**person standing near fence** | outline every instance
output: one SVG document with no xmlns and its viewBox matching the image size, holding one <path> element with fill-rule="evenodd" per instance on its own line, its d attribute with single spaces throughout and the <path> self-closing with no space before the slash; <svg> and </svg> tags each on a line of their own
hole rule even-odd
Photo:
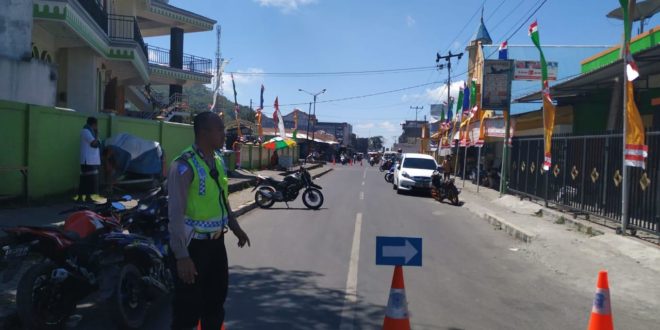
<svg viewBox="0 0 660 330">
<path fill-rule="evenodd" d="M 85 125 L 81 131 L 80 136 L 80 175 L 77 200 L 79 202 L 83 202 L 83 194 L 85 197 L 84 202 L 93 202 L 91 195 L 98 193 L 98 186 L 99 168 L 101 163 L 100 158 L 100 142 L 98 138 L 98 122 L 96 117 L 88 117 Z"/>
</svg>

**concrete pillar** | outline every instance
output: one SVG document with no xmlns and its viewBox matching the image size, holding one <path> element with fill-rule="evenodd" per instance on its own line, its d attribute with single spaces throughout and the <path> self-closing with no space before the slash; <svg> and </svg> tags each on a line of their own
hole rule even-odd
<svg viewBox="0 0 660 330">
<path fill-rule="evenodd" d="M 170 52 L 169 61 L 170 67 L 174 68 L 183 69 L 183 53 L 184 31 L 183 29 L 175 27 L 171 28 L 170 41 Z M 171 96 L 176 93 L 182 93 L 182 85 L 169 85 L 169 95 Z"/>
<path fill-rule="evenodd" d="M 12 59 L 29 59 L 31 55 L 32 27 L 33 21 L 32 22 L 33 1 L 23 0 L 4 0 L 0 2 L 0 56 Z"/>
<path fill-rule="evenodd" d="M 613 90 L 611 95 L 611 99 L 607 125 L 607 130 L 611 130 L 609 131 L 620 129 L 622 128 L 622 91 L 623 87 L 619 79 L 617 78 L 613 85 Z"/>
<path fill-rule="evenodd" d="M 67 56 L 68 65 L 67 66 L 67 93 L 66 97 L 67 103 L 67 107 L 80 112 L 89 113 L 94 113 L 98 112 L 97 105 L 97 88 L 98 84 L 97 77 L 97 60 L 96 55 L 90 48 L 69 48 Z"/>
</svg>

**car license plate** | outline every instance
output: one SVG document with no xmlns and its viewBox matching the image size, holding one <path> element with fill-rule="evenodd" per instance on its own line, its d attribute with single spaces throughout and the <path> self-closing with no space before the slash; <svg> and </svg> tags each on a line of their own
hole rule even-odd
<svg viewBox="0 0 660 330">
<path fill-rule="evenodd" d="M 416 182 L 415 185 L 415 187 L 421 188 L 426 187 L 428 187 L 428 184 L 425 182 Z"/>
</svg>

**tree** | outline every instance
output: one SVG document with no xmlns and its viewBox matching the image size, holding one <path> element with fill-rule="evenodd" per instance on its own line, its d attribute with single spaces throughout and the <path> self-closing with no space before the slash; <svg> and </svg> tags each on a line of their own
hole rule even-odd
<svg viewBox="0 0 660 330">
<path fill-rule="evenodd" d="M 373 150 L 375 151 L 382 150 L 384 142 L 384 140 L 383 136 L 375 136 L 369 138 L 369 150 Z"/>
</svg>

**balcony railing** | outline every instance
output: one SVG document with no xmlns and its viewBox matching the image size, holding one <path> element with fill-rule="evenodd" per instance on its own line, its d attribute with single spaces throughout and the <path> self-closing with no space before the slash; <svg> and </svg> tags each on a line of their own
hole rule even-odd
<svg viewBox="0 0 660 330">
<path fill-rule="evenodd" d="M 102 7 L 99 0 L 77 0 L 78 2 L 104 32 L 108 33 L 108 16 L 106 12 Z"/>
<path fill-rule="evenodd" d="M 211 75 L 212 60 L 187 54 L 183 54 L 183 61 L 182 70 L 202 74 Z M 170 50 L 154 46 L 148 45 L 148 57 L 149 63 L 170 67 Z"/>
<path fill-rule="evenodd" d="M 108 37 L 112 40 L 125 41 L 135 41 L 140 46 L 146 58 L 148 55 L 146 45 L 141 34 L 140 29 L 135 18 L 131 16 L 109 14 L 107 20 Z"/>
</svg>

